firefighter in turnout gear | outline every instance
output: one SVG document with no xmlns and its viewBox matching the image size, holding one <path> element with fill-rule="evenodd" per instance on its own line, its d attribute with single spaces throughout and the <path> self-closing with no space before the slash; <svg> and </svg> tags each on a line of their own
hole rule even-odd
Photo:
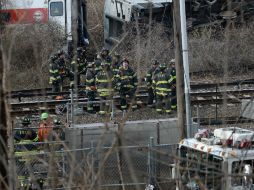
<svg viewBox="0 0 254 190">
<path fill-rule="evenodd" d="M 102 101 L 100 104 L 100 109 L 99 114 L 102 115 L 109 114 L 111 111 L 111 106 L 108 106 L 112 103 L 108 102 L 102 102 L 108 100 L 113 97 L 113 91 L 114 75 L 111 69 L 110 64 L 112 63 L 108 62 L 102 62 L 102 70 L 101 70 L 97 73 L 96 80 L 96 84 L 98 93 L 101 101 Z"/>
<path fill-rule="evenodd" d="M 49 73 L 50 77 L 49 80 L 49 84 L 52 85 L 52 91 L 54 92 L 58 92 L 62 91 L 62 81 L 60 73 L 59 66 L 57 62 L 57 56 L 53 56 L 50 58 Z"/>
<path fill-rule="evenodd" d="M 77 54 L 78 70 L 78 80 L 81 80 L 77 82 L 79 83 L 78 84 L 80 84 L 80 82 L 84 81 L 84 80 L 86 73 L 87 67 L 86 52 L 84 48 L 80 47 L 78 47 L 77 50 Z"/>
<path fill-rule="evenodd" d="M 159 67 L 160 70 L 159 71 L 154 77 L 153 82 L 154 87 L 156 96 L 156 110 L 158 113 L 162 113 L 164 108 L 166 113 L 171 113 L 171 88 L 173 79 L 170 73 L 168 72 L 167 67 L 165 63 L 161 63 Z"/>
<path fill-rule="evenodd" d="M 119 71 L 120 65 L 121 67 L 121 62 L 120 61 L 121 57 L 120 54 L 116 53 L 115 52 L 112 58 L 112 67 L 114 75 L 115 77 Z"/>
<path fill-rule="evenodd" d="M 159 64 L 160 63 L 156 60 L 153 60 L 152 62 L 152 66 L 148 71 L 146 74 L 145 80 L 147 85 L 148 91 L 148 106 L 152 106 L 153 105 L 153 101 L 155 97 L 154 91 L 152 83 L 156 70 Z"/>
<path fill-rule="evenodd" d="M 61 77 L 61 81 L 63 84 L 64 79 L 68 74 L 67 65 L 66 67 L 67 60 L 66 60 L 64 51 L 60 50 L 57 55 L 58 57 L 57 62 L 59 70 L 59 72 Z"/>
<path fill-rule="evenodd" d="M 88 64 L 88 68 L 86 74 L 86 94 L 88 98 L 87 111 L 90 113 L 95 113 L 94 110 L 93 102 L 92 104 L 91 101 L 95 101 L 96 92 L 96 88 L 95 84 L 96 76 L 95 63 L 93 62 Z"/>
<path fill-rule="evenodd" d="M 173 79 L 171 89 L 171 108 L 172 110 L 176 110 L 177 108 L 177 104 L 176 89 L 176 74 L 175 63 L 175 59 L 172 59 L 170 62 L 171 75 Z"/>
<path fill-rule="evenodd" d="M 22 129 L 15 132 L 14 137 L 15 144 L 14 145 L 15 155 L 16 161 L 16 165 L 20 167 L 17 168 L 17 172 L 19 183 L 20 181 L 19 186 L 24 189 L 29 189 L 30 185 L 28 181 L 29 181 L 30 172 L 29 167 L 32 167 L 33 163 L 31 163 L 31 155 L 39 153 L 37 147 L 35 143 L 38 142 L 38 138 L 37 134 L 33 129 L 29 128 L 31 124 L 31 122 L 30 118 L 26 117 L 25 116 L 22 120 Z"/>
<path fill-rule="evenodd" d="M 24 146 L 25 150 L 29 150 L 30 151 L 35 149 L 37 148 L 33 145 L 28 143 L 38 142 L 38 137 L 36 132 L 32 129 L 25 129 L 28 128 L 30 126 L 31 122 L 30 118 L 26 117 L 24 117 L 22 121 L 22 124 L 24 129 L 16 131 L 14 137 L 15 142 L 19 144 Z M 27 145 L 24 144 L 27 143 Z M 17 149 L 16 150 L 17 152 Z"/>
<path fill-rule="evenodd" d="M 135 94 L 137 87 L 137 75 L 129 65 L 129 61 L 126 59 L 124 59 L 117 75 L 116 76 L 116 88 L 119 92 L 120 96 L 120 103 L 122 111 L 127 109 L 127 98 L 126 96 L 128 95 L 132 102 L 132 109 L 136 109 L 137 107 L 137 105 L 135 99 Z"/>
<path fill-rule="evenodd" d="M 102 59 L 100 57 L 100 55 L 98 54 L 94 62 L 95 66 L 95 70 L 97 73 L 103 68 L 101 67 Z"/>
<path fill-rule="evenodd" d="M 111 60 L 112 63 L 112 58 L 109 54 L 109 50 L 107 48 L 103 48 L 100 54 L 100 57 L 102 62 L 107 60 Z"/>
</svg>

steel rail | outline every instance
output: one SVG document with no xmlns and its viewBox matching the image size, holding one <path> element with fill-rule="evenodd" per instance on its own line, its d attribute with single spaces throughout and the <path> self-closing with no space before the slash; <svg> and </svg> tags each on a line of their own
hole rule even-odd
<svg viewBox="0 0 254 190">
<path fill-rule="evenodd" d="M 65 91 L 61 92 L 52 92 L 52 88 L 39 89 L 41 88 L 35 89 L 19 90 L 11 91 L 9 95 L 10 98 L 32 97 L 39 96 L 49 96 L 66 95 L 70 95 L 69 86 L 64 86 L 63 89 Z M 254 83 L 254 79 L 249 79 L 245 80 L 240 80 L 231 82 L 223 83 L 222 82 L 218 83 L 200 82 L 201 83 L 195 82 L 191 82 L 191 89 L 194 90 L 202 89 L 215 88 L 223 87 L 228 86 L 237 86 L 239 87 L 241 85 L 253 85 Z M 143 92 L 147 91 L 147 90 L 146 86 L 141 86 L 137 89 L 141 92 Z M 80 88 L 79 94 L 80 94 L 84 93 L 85 87 L 86 86 L 78 86 L 79 90 Z"/>
</svg>

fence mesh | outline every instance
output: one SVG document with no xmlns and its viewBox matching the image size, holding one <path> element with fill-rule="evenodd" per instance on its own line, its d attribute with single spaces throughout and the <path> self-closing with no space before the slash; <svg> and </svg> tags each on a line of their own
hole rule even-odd
<svg viewBox="0 0 254 190">
<path fill-rule="evenodd" d="M 84 189 L 123 189 L 130 189 L 136 188 L 144 189 L 147 184 L 155 184 L 159 189 L 163 189 L 163 185 L 172 183 L 170 166 L 173 162 L 173 158 L 175 151 L 175 145 L 156 145 L 150 144 L 147 146 L 131 146 L 105 147 L 97 148 L 92 146 L 87 148 L 76 150 L 56 150 L 48 152 L 28 151 L 15 155 L 16 169 L 16 173 L 19 180 L 17 184 L 17 189 L 19 189 L 26 179 L 30 183 L 39 186 L 38 179 L 43 180 L 44 185 L 44 189 L 54 189 L 82 188 L 87 187 Z"/>
</svg>

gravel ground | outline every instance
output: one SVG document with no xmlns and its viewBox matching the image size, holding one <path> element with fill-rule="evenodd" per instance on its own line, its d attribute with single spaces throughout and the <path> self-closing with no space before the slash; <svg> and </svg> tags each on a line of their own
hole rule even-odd
<svg viewBox="0 0 254 190">
<path fill-rule="evenodd" d="M 101 116 L 98 114 L 90 114 L 86 112 L 81 116 L 76 116 L 75 119 L 75 123 L 80 123 L 78 124 L 86 123 L 90 123 L 109 122 L 119 122 L 128 121 L 143 120 L 156 119 L 160 119 L 171 118 L 176 117 L 176 113 L 175 111 L 170 114 L 157 114 L 154 108 L 150 108 L 144 107 L 146 108 L 141 108 L 134 111 L 131 110 L 126 112 L 125 115 L 124 115 L 122 111 L 118 110 L 117 109 L 115 115 L 112 120 L 110 120 L 110 116 Z"/>
</svg>

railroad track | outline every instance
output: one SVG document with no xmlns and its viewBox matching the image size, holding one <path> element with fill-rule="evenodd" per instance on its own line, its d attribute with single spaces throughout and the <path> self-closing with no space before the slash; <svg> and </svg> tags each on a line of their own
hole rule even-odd
<svg viewBox="0 0 254 190">
<path fill-rule="evenodd" d="M 21 101 L 22 98 L 25 97 L 29 97 L 48 96 L 67 95 L 71 94 L 70 93 L 69 86 L 64 86 L 63 88 L 63 92 L 52 92 L 52 90 L 51 88 L 39 89 L 35 89 L 19 90 L 11 91 L 9 95 L 9 98 L 17 98 Z M 196 82 L 191 82 L 191 90 L 195 91 L 199 90 L 210 89 L 214 89 L 212 90 L 217 91 L 222 87 L 231 87 L 233 86 L 238 88 L 239 89 L 240 89 L 242 85 L 254 85 L 254 79 L 249 79 L 247 80 L 240 80 L 231 82 L 223 83 L 212 83 L 202 82 L 204 83 Z M 140 93 L 145 92 L 146 92 L 146 87 L 144 86 L 142 86 L 138 89 Z M 79 93 L 82 94 L 84 92 L 85 86 L 78 86 L 79 90 L 80 89 Z"/>
<path fill-rule="evenodd" d="M 254 94 L 254 89 L 250 89 L 246 90 L 230 90 L 223 92 L 216 92 L 212 91 L 208 92 L 195 92 L 191 93 L 191 104 L 193 105 L 197 105 L 222 104 L 225 102 L 229 104 L 234 104 L 241 103 L 242 98 L 243 99 L 252 99 Z M 12 103 L 10 104 L 12 113 L 36 111 L 37 110 L 53 110 L 59 105 L 64 105 L 68 103 L 72 103 L 70 98 L 65 98 L 67 99 L 57 100 L 51 100 L 31 101 Z M 140 105 L 146 105 L 147 101 L 148 94 L 146 93 L 138 93 L 136 97 L 137 101 Z M 74 100 L 77 102 L 81 103 L 85 103 L 89 100 L 85 97 L 81 97 L 81 98 Z M 114 102 L 116 106 L 119 105 L 120 97 L 121 96 L 114 96 Z M 96 101 L 99 101 L 99 98 L 96 98 Z M 86 105 L 83 106 L 86 107 Z"/>
<path fill-rule="evenodd" d="M 218 88 L 222 87 L 230 83 L 211 84 L 197 83 L 196 84 L 192 83 L 191 89 L 195 89 L 191 93 L 191 105 L 217 105 L 225 103 L 230 104 L 240 104 L 242 99 L 252 99 L 254 95 L 254 87 L 246 89 L 242 89 L 237 87 L 237 89 L 232 88 L 229 90 L 222 90 Z M 71 103 L 70 95 L 70 91 L 64 91 L 60 93 L 56 93 L 50 92 L 50 88 L 46 89 L 35 89 L 20 91 L 13 91 L 11 95 L 12 98 L 28 97 L 43 96 L 51 96 L 64 95 L 65 98 L 61 100 L 55 100 L 51 98 L 49 99 L 32 101 L 28 101 L 13 103 L 10 104 L 11 108 L 11 114 L 16 115 L 32 113 L 37 113 L 45 110 L 54 112 L 57 106 L 62 105 L 66 105 L 67 103 Z M 140 106 L 146 105 L 148 95 L 145 87 L 140 87 L 137 92 L 136 99 Z M 86 107 L 87 98 L 81 90 L 79 93 L 79 98 L 74 101 L 84 104 L 83 106 Z M 229 85 L 235 86 L 235 85 L 239 86 L 239 84 L 250 85 L 254 84 L 254 80 L 245 81 L 238 82 L 233 82 Z M 118 107 L 120 98 L 117 94 L 114 98 L 114 104 Z M 96 98 L 96 101 L 99 101 L 99 98 Z M 64 88 L 67 89 L 67 87 Z"/>
</svg>

